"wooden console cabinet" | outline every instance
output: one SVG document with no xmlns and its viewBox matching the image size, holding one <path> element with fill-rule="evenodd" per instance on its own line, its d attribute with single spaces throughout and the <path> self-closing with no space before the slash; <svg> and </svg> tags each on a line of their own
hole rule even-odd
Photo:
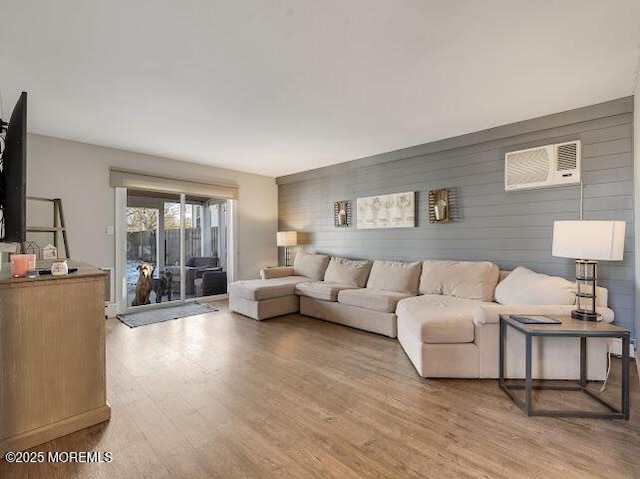
<svg viewBox="0 0 640 479">
<path fill-rule="evenodd" d="M 4 264 L 0 275 L 0 452 L 23 450 L 109 419 L 110 411 L 106 396 L 105 350 L 105 315 L 104 302 L 105 272 L 85 264 L 69 264 L 80 269 L 66 276 L 41 276 L 37 279 L 11 278 L 9 264 Z"/>
</svg>

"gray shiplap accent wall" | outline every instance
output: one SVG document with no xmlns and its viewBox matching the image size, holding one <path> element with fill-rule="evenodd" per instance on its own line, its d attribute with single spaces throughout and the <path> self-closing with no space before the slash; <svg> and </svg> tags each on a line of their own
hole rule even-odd
<svg viewBox="0 0 640 479">
<path fill-rule="evenodd" d="M 574 186 L 508 193 L 504 191 L 504 155 L 507 151 L 578 139 L 583 142 L 584 219 L 614 219 L 627 221 L 624 261 L 604 263 L 599 266 L 600 283 L 610 290 L 609 303 L 616 315 L 616 323 L 634 330 L 633 157 L 633 98 L 629 97 L 583 108 L 353 161 L 276 179 L 279 186 L 279 230 L 299 230 L 306 250 L 354 258 L 412 260 L 429 258 L 442 259 L 491 260 L 505 270 L 524 265 L 540 272 L 574 278 L 573 261 L 551 256 L 552 228 L 554 220 L 579 219 L 580 187 Z M 352 200 L 354 223 L 357 214 L 355 201 L 359 197 L 413 190 L 417 192 L 417 227 L 409 229 L 363 230 L 333 227 L 333 201 L 345 199 Z M 456 197 L 453 213 L 457 220 L 448 224 L 428 224 L 427 194 L 430 189 L 450 188 Z"/>
</svg>

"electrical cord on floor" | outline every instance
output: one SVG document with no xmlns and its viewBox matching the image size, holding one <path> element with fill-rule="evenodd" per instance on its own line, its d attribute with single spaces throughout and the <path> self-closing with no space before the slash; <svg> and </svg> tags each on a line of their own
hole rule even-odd
<svg viewBox="0 0 640 479">
<path fill-rule="evenodd" d="M 604 382 L 599 392 L 603 392 L 605 390 L 609 376 L 610 371 L 611 367 L 611 352 L 613 344 L 613 342 L 610 342 L 608 350 L 608 354 L 607 356 L 608 362 L 607 369 Z"/>
</svg>

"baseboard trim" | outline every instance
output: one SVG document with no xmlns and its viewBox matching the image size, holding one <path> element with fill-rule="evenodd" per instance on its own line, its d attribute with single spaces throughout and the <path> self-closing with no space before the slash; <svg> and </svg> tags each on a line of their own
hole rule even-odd
<svg viewBox="0 0 640 479">
<path fill-rule="evenodd" d="M 7 451 L 21 451 L 75 432 L 105 421 L 109 420 L 111 416 L 111 409 L 108 403 L 105 406 L 76 415 L 29 431 L 10 437 L 0 440 L 0 455 L 4 455 Z"/>
<path fill-rule="evenodd" d="M 202 302 L 213 301 L 224 300 L 229 298 L 228 293 L 223 293 L 225 294 L 221 294 L 206 296 L 197 298 L 193 298 L 197 301 L 204 301 Z"/>
<path fill-rule="evenodd" d="M 622 356 L 622 340 L 618 338 L 610 339 L 611 353 L 616 356 Z M 630 349 L 629 354 L 631 358 L 636 358 L 636 353 L 633 343 L 630 345 Z"/>
<path fill-rule="evenodd" d="M 106 318 L 115 318 L 118 312 L 117 309 L 117 304 L 115 303 L 105 303 L 105 314 Z"/>
</svg>

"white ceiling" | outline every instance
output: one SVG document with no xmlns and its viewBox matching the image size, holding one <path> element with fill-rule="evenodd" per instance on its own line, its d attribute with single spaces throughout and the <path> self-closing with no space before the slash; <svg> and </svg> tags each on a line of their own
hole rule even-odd
<svg viewBox="0 0 640 479">
<path fill-rule="evenodd" d="M 35 133 L 274 176 L 297 172 L 630 95 L 634 90 L 640 39 L 640 0 L 454 0 L 224 0 L 60 0 L 56 1 L 0 0 L 0 83 L 6 117 L 21 90 L 30 92 L 29 129 Z"/>
</svg>

